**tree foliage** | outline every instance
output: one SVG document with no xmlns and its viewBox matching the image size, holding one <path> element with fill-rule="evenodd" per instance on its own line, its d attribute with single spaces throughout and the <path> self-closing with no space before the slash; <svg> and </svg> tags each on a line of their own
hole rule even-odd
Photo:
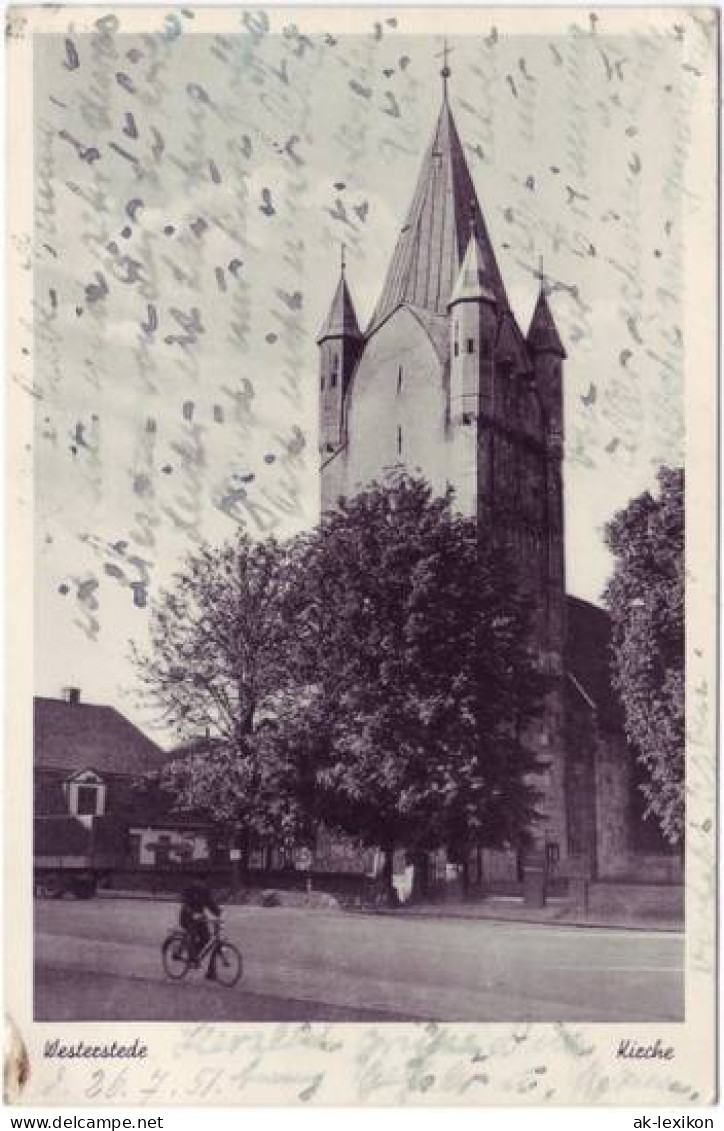
<svg viewBox="0 0 724 1131">
<path fill-rule="evenodd" d="M 500 551 L 480 542 L 475 522 L 454 514 L 451 497 L 435 498 L 425 481 L 402 478 L 393 487 L 374 484 L 330 513 L 304 550 L 306 590 L 303 596 L 305 638 L 311 649 L 309 665 L 323 691 L 320 699 L 328 752 L 319 774 L 327 810 L 339 824 L 369 844 L 429 848 L 445 844 L 461 853 L 475 843 L 521 842 L 535 815 L 536 795 L 527 777 L 535 766 L 520 737 L 540 704 L 541 684 L 530 650 L 526 610 Z"/>
<path fill-rule="evenodd" d="M 159 710 L 162 722 L 189 748 L 165 768 L 161 784 L 176 797 L 178 808 L 205 811 L 241 837 L 292 836 L 301 815 L 293 792 L 282 787 L 289 782 L 289 767 L 274 757 L 274 748 L 260 723 L 272 707 L 274 697 L 283 695 L 293 677 L 286 650 L 291 628 L 285 621 L 285 593 L 290 583 L 288 550 L 273 539 L 256 543 L 245 536 L 218 548 L 205 547 L 188 558 L 169 589 L 162 592 L 151 613 L 149 652 L 134 656 L 147 700 Z"/>
<path fill-rule="evenodd" d="M 283 545 L 239 539 L 235 544 L 193 556 L 153 613 L 151 652 L 138 662 L 147 688 L 183 738 L 207 728 L 211 738 L 166 774 L 186 806 L 209 808 L 225 821 L 243 823 L 258 836 L 310 837 L 319 820 L 386 850 L 389 872 L 395 845 L 419 850 L 445 845 L 463 857 L 473 844 L 522 843 L 535 817 L 536 793 L 529 780 L 536 766 L 521 737 L 539 708 L 543 688 L 532 654 L 526 609 L 500 551 L 480 541 L 475 523 L 454 513 L 451 496 L 436 499 L 424 481 L 401 477 L 394 485 L 376 485 L 341 504 L 312 531 Z"/>
<path fill-rule="evenodd" d="M 646 780 L 641 787 L 646 799 L 646 815 L 654 816 L 669 843 L 680 844 L 684 834 L 685 804 L 684 556 L 684 474 L 682 469 L 660 468 L 658 497 L 647 491 L 630 502 L 607 526 L 607 541 L 616 558 L 615 571 L 606 591 L 606 600 L 613 622 L 614 683 L 621 696 L 628 736 L 645 771 Z"/>
</svg>

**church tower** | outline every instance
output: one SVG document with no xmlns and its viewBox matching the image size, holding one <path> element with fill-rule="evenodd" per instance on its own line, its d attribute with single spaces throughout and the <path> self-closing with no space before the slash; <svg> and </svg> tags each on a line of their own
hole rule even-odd
<svg viewBox="0 0 724 1131">
<path fill-rule="evenodd" d="M 328 313 L 317 340 L 320 351 L 320 391 L 319 446 L 322 463 L 341 447 L 343 435 L 343 415 L 344 401 L 352 373 L 362 350 L 363 340 L 354 306 L 345 277 L 345 259 L 343 246 L 339 281 Z"/>
<path fill-rule="evenodd" d="M 322 510 L 403 468 L 427 480 L 437 496 L 453 487 L 455 508 L 477 521 L 481 537 L 505 548 L 534 609 L 536 639 L 542 668 L 551 678 L 546 712 L 529 741 L 548 768 L 540 775 L 542 823 L 532 832 L 540 846 L 551 845 L 563 855 L 568 841 L 565 796 L 564 703 L 563 671 L 565 598 L 563 560 L 562 441 L 562 347 L 544 294 L 539 300 L 528 337 L 523 335 L 509 302 L 448 99 L 449 68 L 444 65 L 442 105 L 374 312 L 362 335 L 343 272 L 329 314 L 320 335 L 320 437 Z"/>
<path fill-rule="evenodd" d="M 446 47 L 441 106 L 370 322 L 362 333 L 345 278 L 344 262 L 334 298 L 320 335 L 320 408 L 321 504 L 323 512 L 376 481 L 383 482 L 402 469 L 427 481 L 436 496 L 454 489 L 454 507 L 477 522 L 481 539 L 503 548 L 533 611 L 534 645 L 546 683 L 545 706 L 524 737 L 541 762 L 533 781 L 540 793 L 540 819 L 530 831 L 535 845 L 554 873 L 565 874 L 567 856 L 579 857 L 597 876 L 628 875 L 634 862 L 629 834 L 631 752 L 627 748 L 608 668 L 610 626 L 605 611 L 565 593 L 563 346 L 554 321 L 543 276 L 528 334 L 524 335 L 511 308 L 448 99 L 449 70 Z M 500 854 L 489 865 L 510 869 L 512 854 Z M 516 879 L 518 863 L 514 860 L 505 882 Z"/>
<path fill-rule="evenodd" d="M 470 237 L 458 278 L 448 305 L 450 316 L 450 374 L 449 419 L 451 442 L 450 478 L 456 489 L 456 508 L 469 517 L 478 518 L 482 499 L 493 488 L 488 475 L 485 452 L 480 459 L 479 449 L 486 421 L 493 413 L 494 398 L 493 350 L 498 321 L 498 304 L 493 288 L 489 264 L 477 235 L 473 217 Z"/>
</svg>

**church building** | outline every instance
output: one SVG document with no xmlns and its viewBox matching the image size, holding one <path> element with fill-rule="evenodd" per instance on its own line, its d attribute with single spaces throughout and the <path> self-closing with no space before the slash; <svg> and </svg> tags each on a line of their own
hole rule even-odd
<svg viewBox="0 0 724 1131">
<path fill-rule="evenodd" d="M 566 594 L 565 572 L 563 380 L 566 352 L 555 323 L 543 277 L 530 326 L 523 333 L 508 298 L 450 106 L 447 62 L 444 68 L 442 105 L 374 312 L 364 332 L 359 325 L 344 266 L 319 337 L 320 381 L 319 437 L 322 509 L 401 468 L 427 479 L 438 495 L 453 486 L 456 506 L 498 544 L 506 544 L 520 568 L 520 582 L 533 597 L 540 661 L 552 685 L 543 717 L 531 740 L 547 768 L 535 781 L 543 796 L 541 821 L 532 833 L 552 872 L 582 869 L 595 878 L 680 882 L 682 861 L 668 849 L 651 822 L 643 822 L 634 758 L 625 741 L 621 711 L 610 686 L 609 620 L 604 610 Z M 515 868 L 503 853 L 489 853 L 488 867 Z"/>
</svg>

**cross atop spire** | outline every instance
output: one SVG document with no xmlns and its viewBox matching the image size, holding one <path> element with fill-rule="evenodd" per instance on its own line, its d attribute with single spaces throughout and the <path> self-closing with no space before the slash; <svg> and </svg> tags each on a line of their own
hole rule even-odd
<svg viewBox="0 0 724 1131">
<path fill-rule="evenodd" d="M 539 280 L 539 284 L 540 292 L 544 294 L 550 293 L 547 284 L 547 277 L 544 270 L 544 258 L 542 254 L 538 256 L 538 270 L 533 272 L 534 276 Z"/>
<path fill-rule="evenodd" d="M 443 48 L 442 52 L 438 53 L 436 57 L 442 57 L 443 61 L 443 66 L 440 73 L 443 80 L 443 98 L 447 101 L 447 84 L 452 72 L 448 61 L 449 55 L 453 49 L 448 46 L 447 37 L 443 42 Z"/>
</svg>

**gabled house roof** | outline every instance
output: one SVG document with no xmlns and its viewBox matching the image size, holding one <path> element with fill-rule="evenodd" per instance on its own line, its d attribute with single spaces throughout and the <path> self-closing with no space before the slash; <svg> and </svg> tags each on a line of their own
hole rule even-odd
<svg viewBox="0 0 724 1131">
<path fill-rule="evenodd" d="M 168 760 L 168 755 L 138 728 L 113 707 L 75 702 L 38 696 L 34 700 L 34 768 L 61 770 L 69 775 L 84 769 L 93 769 L 100 775 L 109 774 L 133 777 L 158 769 Z"/>
</svg>

